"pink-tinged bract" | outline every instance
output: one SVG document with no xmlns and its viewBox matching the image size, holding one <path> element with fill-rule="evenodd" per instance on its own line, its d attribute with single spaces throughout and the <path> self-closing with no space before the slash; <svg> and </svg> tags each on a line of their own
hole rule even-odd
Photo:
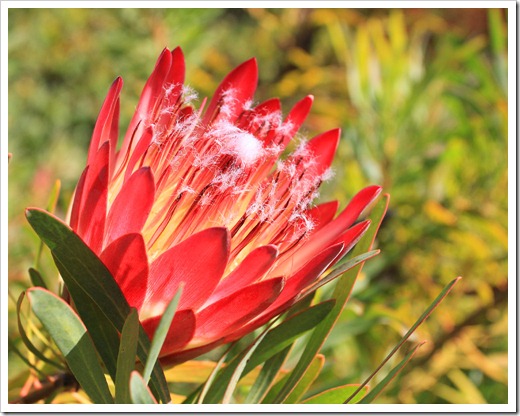
<svg viewBox="0 0 520 416">
<path fill-rule="evenodd" d="M 311 205 L 321 183 L 327 177 L 340 137 L 339 129 L 328 131 L 300 144 L 290 156 L 282 160 L 280 156 L 308 115 L 313 100 L 310 95 L 299 101 L 284 120 L 279 100 L 273 99 L 254 106 L 253 97 L 257 83 L 257 63 L 253 58 L 240 65 L 223 80 L 210 101 L 196 108 L 190 103 L 194 92 L 184 85 L 185 65 L 181 48 L 163 51 L 144 89 L 119 151 L 117 151 L 121 78 L 116 79 L 108 93 L 94 129 L 86 166 L 77 186 L 70 214 L 70 226 L 101 259 L 113 275 L 130 305 L 136 307 L 145 330 L 151 338 L 168 303 L 183 282 L 182 298 L 160 354 L 164 363 L 176 363 L 192 358 L 217 346 L 237 339 L 266 323 L 309 293 L 309 288 L 349 251 L 368 228 L 369 221 L 356 222 L 381 191 L 379 186 L 371 186 L 360 191 L 342 212 L 337 215 L 338 202 Z"/>
</svg>

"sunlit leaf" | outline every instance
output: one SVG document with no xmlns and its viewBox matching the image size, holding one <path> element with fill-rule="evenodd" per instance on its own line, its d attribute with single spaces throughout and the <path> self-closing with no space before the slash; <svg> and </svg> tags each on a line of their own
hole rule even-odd
<svg viewBox="0 0 520 416">
<path fill-rule="evenodd" d="M 119 332 L 99 306 L 87 295 L 70 275 L 69 270 L 61 266 L 60 259 L 54 258 L 55 262 L 60 269 L 62 277 L 67 284 L 67 289 L 73 296 L 78 313 L 86 327 L 107 370 L 112 379 L 116 379 L 118 353 L 120 341 L 119 336 Z"/>
<path fill-rule="evenodd" d="M 307 391 L 319 375 L 322 369 L 325 362 L 325 357 L 321 354 L 317 354 L 316 356 L 309 366 L 307 370 L 303 376 L 296 385 L 292 391 L 284 401 L 284 404 L 297 403 L 300 399 Z"/>
<path fill-rule="evenodd" d="M 296 403 L 307 390 L 319 374 L 323 366 L 325 360 L 323 354 L 317 354 L 309 366 L 308 369 L 284 402 L 285 404 Z M 275 403 L 274 400 L 291 375 L 291 373 L 289 373 L 275 383 L 261 402 L 265 404 Z"/>
<path fill-rule="evenodd" d="M 245 403 L 259 403 L 262 399 L 271 384 L 278 374 L 290 351 L 291 346 L 289 346 L 268 359 L 264 364 L 259 374 L 249 392 L 245 400 Z"/>
<path fill-rule="evenodd" d="M 58 200 L 61 188 L 61 182 L 58 178 L 55 182 L 50 194 L 47 206 L 47 211 L 54 214 Z M 40 241 L 34 264 L 36 269 L 37 267 L 38 269 L 43 249 L 43 241 Z M 32 275 L 31 278 L 32 280 Z"/>
<path fill-rule="evenodd" d="M 232 360 L 220 371 L 208 389 L 203 401 L 203 403 L 217 403 L 221 401 L 224 403 L 229 401 L 234 390 L 251 356 L 267 334 L 267 328 L 261 335 L 257 337 L 255 341 L 246 348 Z"/>
<path fill-rule="evenodd" d="M 27 291 L 27 296 L 30 301 L 32 310 L 45 327 L 64 356 L 70 369 L 78 382 L 89 396 L 96 403 L 113 403 L 113 401 L 93 344 L 84 325 L 68 304 L 47 290 L 39 288 L 32 288 Z"/>
<path fill-rule="evenodd" d="M 358 389 L 359 385 L 351 384 L 346 385 L 337 387 L 329 389 L 313 396 L 303 401 L 302 403 L 307 404 L 341 404 L 345 402 L 345 399 Z M 353 404 L 358 402 L 364 397 L 368 390 L 368 386 L 366 386 L 356 393 L 355 397 L 352 398 L 349 403 Z"/>
<path fill-rule="evenodd" d="M 364 404 L 368 404 L 373 402 L 381 392 L 395 377 L 406 365 L 411 359 L 416 352 L 424 343 L 424 341 L 414 347 L 400 362 L 400 363 L 391 370 L 383 380 L 374 387 L 372 389 L 359 403 Z M 366 388 L 366 383 L 362 383 L 346 400 L 345 403 L 351 403 L 358 398 L 358 396 L 362 389 Z"/>
<path fill-rule="evenodd" d="M 328 300 L 300 312 L 290 317 L 279 325 L 269 331 L 262 342 L 258 346 L 248 363 L 244 372 L 246 373 L 257 365 L 262 363 L 278 352 L 282 350 L 291 344 L 301 335 L 305 332 L 313 328 L 325 319 L 335 305 L 335 300 Z"/>
<path fill-rule="evenodd" d="M 131 372 L 135 370 L 136 357 L 139 329 L 139 320 L 137 310 L 134 307 L 126 320 L 122 330 L 117 363 L 117 369 L 115 383 L 115 403 L 131 403 L 129 384 Z"/>
<path fill-rule="evenodd" d="M 21 317 L 21 306 L 26 292 L 22 292 L 19 297 L 17 304 L 17 316 L 18 330 L 20 337 L 22 341 L 26 347 L 34 356 L 43 361 L 61 370 L 65 369 L 62 364 L 47 357 L 32 343 L 27 334 L 22 324 Z"/>
<path fill-rule="evenodd" d="M 267 334 L 267 332 L 264 332 L 249 347 L 244 350 L 243 354 L 240 354 L 240 358 L 234 366 L 234 370 L 230 378 L 226 388 L 222 401 L 223 405 L 231 402 L 232 395 L 236 387 L 251 356 L 255 350 L 260 344 Z"/>
<path fill-rule="evenodd" d="M 146 383 L 142 377 L 137 371 L 132 371 L 130 378 L 130 393 L 131 399 L 133 404 L 157 404 L 157 402 L 152 394 L 149 389 Z"/>
<path fill-rule="evenodd" d="M 45 283 L 40 273 L 35 269 L 31 267 L 28 270 L 29 275 L 33 286 L 41 287 L 46 289 L 47 288 Z"/>
<path fill-rule="evenodd" d="M 151 345 L 150 350 L 143 372 L 143 378 L 147 384 L 149 382 L 150 376 L 157 361 L 160 351 L 165 340 L 169 329 L 177 308 L 182 292 L 182 282 L 176 293 L 169 303 L 162 316 L 153 338 Z"/>
<path fill-rule="evenodd" d="M 219 360 L 215 365 L 213 369 L 209 375 L 205 383 L 201 386 L 200 395 L 198 395 L 198 404 L 202 404 L 210 388 L 213 384 L 213 382 L 219 373 L 219 371 L 223 365 L 231 348 L 230 346 L 229 349 L 223 354 Z"/>
</svg>

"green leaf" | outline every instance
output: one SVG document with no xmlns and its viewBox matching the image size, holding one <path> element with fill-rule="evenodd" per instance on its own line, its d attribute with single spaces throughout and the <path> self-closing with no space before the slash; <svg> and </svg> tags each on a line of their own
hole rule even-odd
<svg viewBox="0 0 520 416">
<path fill-rule="evenodd" d="M 205 383 L 201 386 L 200 393 L 198 397 L 197 403 L 200 404 L 204 403 L 204 400 L 215 379 L 219 373 L 220 369 L 224 363 L 226 359 L 228 354 L 232 348 L 234 344 L 231 344 L 225 353 L 221 357 L 208 377 Z"/>
<path fill-rule="evenodd" d="M 360 385 L 359 389 L 365 386 L 390 359 L 401 347 L 408 339 L 419 326 L 420 326 L 447 295 L 451 290 L 456 283 L 462 278 L 458 277 L 446 285 L 441 292 L 425 311 L 418 319 L 401 339 L 400 341 L 392 350 L 383 361 L 369 377 Z"/>
<path fill-rule="evenodd" d="M 85 327 L 79 318 L 68 304 L 47 290 L 39 288 L 32 288 L 27 291 L 27 296 L 30 301 L 32 309 L 47 330 L 67 361 L 70 369 L 78 382 L 93 401 L 100 404 L 114 403 L 111 395 L 94 347 Z"/>
<path fill-rule="evenodd" d="M 143 372 L 143 378 L 147 384 L 149 382 L 150 376 L 157 361 L 160 351 L 165 340 L 177 308 L 182 291 L 183 284 L 181 283 L 176 293 L 168 305 L 160 321 L 153 338 L 151 345 L 149 354 Z"/>
<path fill-rule="evenodd" d="M 47 209 L 50 213 L 54 213 L 59 196 L 61 187 L 61 182 L 58 178 L 54 184 L 47 205 Z M 43 250 L 43 241 L 40 241 L 35 259 L 34 266 L 36 268 L 38 268 Z"/>
<path fill-rule="evenodd" d="M 255 342 L 245 349 L 243 354 L 240 354 L 240 358 L 234 366 L 234 370 L 232 373 L 226 388 L 222 402 L 223 404 L 227 404 L 231 402 L 232 395 L 240 378 L 243 374 L 245 368 L 251 356 L 255 350 L 265 337 L 268 332 L 265 332 L 259 336 Z"/>
<path fill-rule="evenodd" d="M 225 368 L 221 370 L 207 390 L 207 392 L 202 402 L 205 403 L 217 403 L 221 401 L 225 403 L 230 401 L 232 392 L 233 392 L 240 378 L 240 376 L 245 375 L 244 370 L 248 361 L 255 350 L 265 337 L 269 329 L 265 329 L 263 333 L 257 337 L 254 342 L 242 351 L 227 364 Z"/>
<path fill-rule="evenodd" d="M 132 311 L 127 318 L 122 330 L 117 363 L 117 369 L 115 381 L 115 403 L 131 403 L 129 387 L 131 373 L 135 368 L 137 348 L 139 329 L 139 320 L 137 310 L 132 307 Z"/>
<path fill-rule="evenodd" d="M 31 267 L 28 270 L 32 285 L 37 287 L 41 287 L 45 289 L 47 289 L 47 287 L 40 273 L 35 269 Z"/>
<path fill-rule="evenodd" d="M 250 359 L 244 371 L 244 375 L 258 365 L 262 363 L 294 342 L 303 333 L 313 328 L 325 319 L 334 307 L 335 300 L 327 300 L 300 312 L 290 317 L 279 325 L 269 331 Z"/>
<path fill-rule="evenodd" d="M 494 53 L 498 55 L 506 50 L 507 38 L 506 29 L 501 16 L 503 10 L 499 9 L 488 9 L 488 23 L 490 39 L 491 48 Z"/>
<path fill-rule="evenodd" d="M 158 404 L 148 388 L 146 383 L 142 377 L 137 371 L 132 371 L 130 378 L 130 393 L 131 399 L 133 404 Z"/>
<path fill-rule="evenodd" d="M 358 266 L 347 271 L 337 282 L 333 293 L 332 298 L 336 300 L 336 304 L 330 314 L 315 328 L 309 341 L 296 366 L 290 374 L 285 385 L 282 388 L 277 396 L 274 400 L 275 403 L 281 403 L 286 399 L 298 382 L 303 376 L 314 358 L 320 349 L 339 316 L 345 304 L 349 297 L 356 279 L 362 268 L 364 263 L 360 263 Z M 372 226 L 357 244 L 353 251 L 353 258 L 370 250 L 373 244 L 378 229 L 387 210 L 389 199 L 389 195 L 384 195 L 375 206 L 371 213 L 370 218 L 372 222 Z"/>
<path fill-rule="evenodd" d="M 22 324 L 21 317 L 21 306 L 26 292 L 22 292 L 19 297 L 17 303 L 17 316 L 18 330 L 22 341 L 28 350 L 33 354 L 39 359 L 61 370 L 65 370 L 65 368 L 62 364 L 51 359 L 47 357 L 32 343 L 27 334 Z"/>
<path fill-rule="evenodd" d="M 200 397 L 200 394 L 203 387 L 203 385 L 201 384 L 191 393 L 186 397 L 182 403 L 183 404 L 195 404 L 197 400 L 198 397 Z M 196 403 L 199 404 L 201 403 Z"/>
<path fill-rule="evenodd" d="M 250 403 L 252 404 L 260 402 L 278 373 L 291 349 L 291 345 L 290 345 L 267 360 L 264 364 L 259 374 L 249 392 L 244 403 Z"/>
<path fill-rule="evenodd" d="M 322 368 L 324 363 L 324 356 L 321 354 L 317 354 L 314 358 L 304 376 L 302 377 L 284 403 L 293 403 L 293 401 L 297 400 L 303 395 Z M 273 404 L 275 399 L 292 374 L 288 373 L 272 387 L 262 401 L 262 404 Z"/>
<path fill-rule="evenodd" d="M 110 342 L 105 348 L 112 351 L 102 353 L 102 358 L 107 366 L 106 358 L 114 369 L 117 361 L 118 348 L 114 343 L 114 335 L 121 332 L 125 321 L 130 312 L 130 307 L 116 282 L 104 264 L 76 234 L 64 223 L 52 215 L 40 209 L 27 209 L 26 215 L 29 222 L 39 236 L 51 250 L 57 266 L 64 281 L 77 307 L 78 312 L 93 338 L 100 336 L 102 340 L 95 341 L 96 345 L 102 345 L 105 339 Z M 159 400 L 166 403 L 170 401 L 168 388 L 161 366 L 157 363 L 151 376 L 150 387 Z M 144 330 L 140 324 L 137 354 L 142 363 L 146 363 L 150 346 L 150 342 Z M 105 324 L 108 320 L 111 326 Z M 101 313 L 106 318 L 101 318 Z"/>
<path fill-rule="evenodd" d="M 298 403 L 301 398 L 307 391 L 311 385 L 316 379 L 321 371 L 323 367 L 325 360 L 324 356 L 321 354 L 317 354 L 309 366 L 307 370 L 303 376 L 288 396 L 283 403 L 288 404 Z"/>
<path fill-rule="evenodd" d="M 345 398 L 351 396 L 358 389 L 359 385 L 352 384 L 345 385 L 329 389 L 311 397 L 307 399 L 302 402 L 304 404 L 342 404 L 345 402 Z M 358 391 L 351 401 L 350 403 L 357 403 L 364 397 L 368 390 L 366 385 L 362 390 Z"/>
<path fill-rule="evenodd" d="M 102 310 L 81 288 L 71 276 L 66 268 L 60 266 L 61 262 L 56 258 L 53 258 L 57 266 L 62 269 L 61 273 L 64 280 L 67 284 L 67 288 L 69 293 L 73 294 L 76 309 L 83 321 L 109 374 L 114 382 L 116 378 L 118 353 L 120 341 L 119 332 Z"/>
<path fill-rule="evenodd" d="M 404 358 L 401 362 L 390 371 L 385 378 L 372 389 L 359 403 L 364 404 L 368 404 L 373 402 L 380 393 L 393 379 L 411 359 L 416 352 L 425 342 L 422 342 L 414 347 Z M 344 402 L 345 403 L 355 403 L 357 395 L 359 392 L 359 388 Z M 362 386 L 363 388 L 367 386 Z"/>
</svg>

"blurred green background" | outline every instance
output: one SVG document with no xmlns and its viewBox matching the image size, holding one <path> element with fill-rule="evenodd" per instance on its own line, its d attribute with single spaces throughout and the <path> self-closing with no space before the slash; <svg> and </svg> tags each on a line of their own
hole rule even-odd
<svg viewBox="0 0 520 416">
<path fill-rule="evenodd" d="M 45 207 L 55 179 L 62 179 L 62 190 L 56 211 L 64 218 L 75 185 L 84 166 L 88 146 L 95 119 L 110 84 L 117 75 L 123 76 L 121 130 L 125 129 L 139 98 L 140 91 L 163 47 L 182 46 L 187 59 L 187 83 L 200 92 L 200 97 L 210 96 L 224 75 L 244 60 L 256 55 L 259 63 L 260 81 L 256 97 L 259 102 L 274 96 L 281 97 L 286 113 L 297 100 L 310 93 L 316 101 L 302 131 L 308 137 L 339 126 L 344 130 L 334 166 L 335 177 L 323 186 L 321 200 L 338 199 L 343 207 L 358 189 L 372 183 L 381 184 L 391 195 L 391 205 L 377 242 L 383 253 L 367 264 L 340 321 L 323 349 L 327 359 L 316 390 L 364 380 L 447 283 L 460 274 L 464 279 L 413 337 L 428 342 L 398 378 L 378 399 L 378 403 L 507 403 L 507 178 L 507 22 L 505 10 L 467 9 L 236 9 L 9 9 L 9 152 L 13 154 L 9 167 L 9 283 L 13 298 L 29 284 L 27 270 L 33 263 L 39 242 L 23 218 L 25 206 Z M 8 376 L 15 381 L 24 366 L 13 357 Z M 15 304 L 10 302 L 10 335 L 16 336 Z M 42 268 L 49 276 L 55 272 L 45 255 Z"/>
</svg>

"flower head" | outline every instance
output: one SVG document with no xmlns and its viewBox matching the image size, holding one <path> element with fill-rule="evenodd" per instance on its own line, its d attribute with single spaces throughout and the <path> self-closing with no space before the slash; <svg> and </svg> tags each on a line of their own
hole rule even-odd
<svg viewBox="0 0 520 416">
<path fill-rule="evenodd" d="M 316 288 L 321 276 L 349 251 L 367 229 L 369 221 L 355 222 L 381 191 L 373 185 L 360 191 L 337 217 L 337 201 L 311 206 L 320 184 L 330 173 L 330 167 L 339 139 L 340 129 L 328 131 L 299 146 L 295 152 L 283 161 L 279 157 L 307 117 L 313 97 L 305 97 L 283 118 L 279 100 L 272 99 L 252 107 L 257 81 L 257 65 L 254 59 L 245 62 L 230 73 L 219 86 L 209 104 L 204 100 L 198 110 L 189 104 L 194 92 L 184 86 L 185 66 L 182 50 L 163 50 L 144 89 L 119 151 L 115 149 L 118 141 L 119 96 L 123 81 L 118 77 L 109 90 L 94 129 L 86 167 L 77 186 L 70 214 L 70 225 L 102 260 L 113 275 L 130 305 L 136 307 L 145 330 L 152 336 L 166 306 L 182 282 L 185 288 L 161 353 L 164 362 L 178 362 L 196 356 L 218 345 L 235 340 L 264 324 Z"/>
</svg>

